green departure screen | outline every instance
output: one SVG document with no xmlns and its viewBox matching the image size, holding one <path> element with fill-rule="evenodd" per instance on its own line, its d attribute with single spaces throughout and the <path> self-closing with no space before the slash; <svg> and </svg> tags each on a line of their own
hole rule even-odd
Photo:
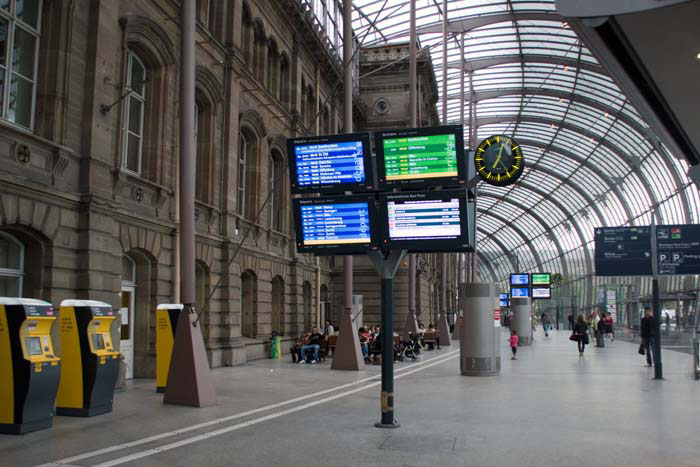
<svg viewBox="0 0 700 467">
<path fill-rule="evenodd" d="M 456 140 L 454 133 L 437 135 L 388 138 L 383 140 L 383 147 L 385 167 L 385 175 L 387 180 L 396 180 L 426 178 L 453 177 L 458 175 Z"/>
<path fill-rule="evenodd" d="M 551 282 L 550 275 L 551 274 L 547 273 L 537 274 L 533 273 L 532 276 L 532 285 L 550 285 Z"/>
</svg>

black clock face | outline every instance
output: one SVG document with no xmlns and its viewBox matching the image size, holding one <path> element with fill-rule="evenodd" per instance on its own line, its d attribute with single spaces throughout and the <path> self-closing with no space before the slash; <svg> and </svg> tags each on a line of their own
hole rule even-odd
<svg viewBox="0 0 700 467">
<path fill-rule="evenodd" d="M 484 181 L 490 184 L 498 186 L 506 186 L 516 181 L 523 171 L 524 167 L 524 162 L 521 148 L 514 139 L 504 135 L 494 135 L 486 139 L 480 143 L 476 150 L 475 157 L 475 166 L 477 171 Z"/>
</svg>

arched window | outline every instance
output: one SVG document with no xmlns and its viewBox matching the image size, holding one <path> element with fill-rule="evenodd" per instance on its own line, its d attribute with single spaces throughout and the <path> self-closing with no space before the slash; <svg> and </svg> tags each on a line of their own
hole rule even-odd
<svg viewBox="0 0 700 467">
<path fill-rule="evenodd" d="M 0 296 L 17 297 L 21 297 L 23 290 L 24 264 L 24 245 L 18 240 L 7 234 L 0 232 Z"/>
<path fill-rule="evenodd" d="M 268 41 L 267 62 L 267 88 L 273 95 L 275 97 L 279 99 L 278 91 L 279 87 L 279 58 L 277 44 L 271 37 Z"/>
<path fill-rule="evenodd" d="M 314 90 L 310 85 L 307 92 L 307 115 L 306 126 L 311 132 L 315 131 L 316 116 L 316 99 L 315 95 Z"/>
<path fill-rule="evenodd" d="M 280 102 L 285 109 L 289 110 L 289 88 L 290 84 L 289 71 L 289 60 L 285 54 L 280 55 L 280 70 L 279 89 L 278 94 Z"/>
<path fill-rule="evenodd" d="M 40 16 L 41 1 L 4 0 L 0 2 L 0 69 L 0 111 L 2 118 L 27 128 L 32 128 L 34 123 L 34 110 L 36 90 L 37 72 L 37 61 L 39 53 L 40 27 Z"/>
<path fill-rule="evenodd" d="M 252 62 L 253 36 L 254 38 L 252 17 L 248 5 L 244 3 L 243 5 L 242 24 L 241 47 L 245 63 L 251 66 Z"/>
<path fill-rule="evenodd" d="M 285 194 L 285 170 L 283 157 L 278 150 L 274 149 L 270 152 L 269 168 L 270 166 L 269 185 L 268 189 L 272 194 L 269 201 L 269 225 L 271 229 L 280 232 L 286 232 L 285 225 L 285 215 L 286 211 Z"/>
<path fill-rule="evenodd" d="M 144 109 L 146 102 L 145 83 L 147 75 L 146 68 L 143 63 L 133 51 L 129 49 L 127 53 L 127 81 L 126 85 L 130 92 L 129 96 L 125 99 L 125 106 L 123 126 L 124 136 L 124 142 L 123 167 L 140 175 L 142 166 L 143 124 Z"/>
<path fill-rule="evenodd" d="M 285 330 L 283 325 L 284 321 L 284 308 L 285 304 L 284 295 L 284 280 L 279 276 L 275 276 L 272 280 L 272 310 L 271 325 L 272 323 L 271 331 L 279 334 L 283 334 Z"/>
<path fill-rule="evenodd" d="M 257 334 L 257 279 L 255 275 L 252 271 L 246 271 L 241 276 L 241 297 L 240 301 L 241 311 L 241 333 L 243 337 L 254 338 Z"/>
<path fill-rule="evenodd" d="M 257 179 L 258 163 L 258 138 L 249 128 L 242 128 L 240 134 L 239 147 L 238 200 L 237 205 L 238 213 L 247 219 L 252 220 L 256 214 L 257 208 L 257 199 L 258 195 L 257 190 L 259 184 Z"/>
<path fill-rule="evenodd" d="M 262 23 L 258 18 L 254 22 L 254 33 L 253 48 L 252 67 L 254 75 L 258 81 L 264 85 L 265 81 L 265 68 L 267 55 L 266 50 L 267 41 Z"/>
<path fill-rule="evenodd" d="M 196 102 L 195 107 L 195 133 L 196 155 L 196 175 L 195 196 L 196 200 L 210 205 L 212 201 L 212 164 L 213 160 L 212 137 L 213 123 L 212 106 L 200 97 Z"/>
<path fill-rule="evenodd" d="M 306 125 L 308 109 L 307 108 L 308 99 L 307 98 L 307 87 L 305 83 L 305 80 L 302 76 L 301 83 L 301 99 L 299 113 L 300 111 L 300 120 L 303 125 Z"/>
<path fill-rule="evenodd" d="M 312 303 L 312 288 L 311 284 L 307 280 L 303 284 L 303 303 L 304 327 L 304 331 L 308 331 L 311 327 L 311 324 L 313 319 L 312 314 L 313 310 Z"/>
</svg>

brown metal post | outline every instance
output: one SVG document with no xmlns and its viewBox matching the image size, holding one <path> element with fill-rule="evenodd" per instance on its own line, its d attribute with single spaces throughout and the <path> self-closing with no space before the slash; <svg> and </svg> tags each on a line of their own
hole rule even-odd
<svg viewBox="0 0 700 467">
<path fill-rule="evenodd" d="M 343 256 L 344 274 L 344 307 L 339 325 L 339 333 L 335 351 L 333 357 L 331 368 L 342 370 L 357 370 L 364 369 L 365 365 L 361 350 L 357 329 L 352 318 L 353 272 L 353 256 Z M 346 133 L 353 133 L 353 109 L 352 70 L 353 42 L 352 17 L 352 1 L 348 0 L 343 3 L 343 62 L 344 66 L 343 83 L 344 128 Z"/>
<path fill-rule="evenodd" d="M 180 194 L 179 198 L 180 220 L 180 259 L 181 293 L 184 310 L 179 316 L 164 399 L 164 403 L 201 407 L 210 406 L 216 404 L 216 395 L 212 380 L 200 325 L 198 325 L 194 307 L 195 301 L 195 221 L 194 216 L 196 159 L 194 135 L 195 89 L 195 0 L 181 0 L 180 22 L 181 46 L 180 69 L 180 167 L 179 174 Z"/>
<path fill-rule="evenodd" d="M 441 281 L 442 286 L 441 297 L 441 306 L 437 326 L 440 337 L 440 345 L 451 346 L 451 337 L 449 331 L 449 327 L 446 316 L 447 310 L 448 266 L 450 255 L 444 252 L 443 255 Z M 447 75 L 448 71 L 447 66 L 447 49 L 448 27 L 447 0 L 442 0 L 443 17 L 442 28 L 442 119 L 442 125 L 447 125 Z"/>
<path fill-rule="evenodd" d="M 410 127 L 418 127 L 418 122 L 417 75 L 417 47 L 416 32 L 415 1 L 411 0 L 410 9 L 409 70 L 409 99 Z M 410 254 L 408 268 L 408 312 L 402 334 L 405 338 L 410 333 L 417 334 L 418 330 L 418 326 L 416 316 L 416 281 L 417 259 L 416 254 Z"/>
</svg>

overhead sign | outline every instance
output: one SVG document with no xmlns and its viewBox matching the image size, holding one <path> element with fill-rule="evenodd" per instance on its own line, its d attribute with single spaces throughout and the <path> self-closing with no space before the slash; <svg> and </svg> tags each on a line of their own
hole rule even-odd
<svg viewBox="0 0 700 467">
<path fill-rule="evenodd" d="M 596 228 L 594 237 L 595 245 L 595 270 L 597 276 L 647 276 L 652 275 L 651 228 L 646 226 L 640 227 L 614 227 Z"/>
<path fill-rule="evenodd" d="M 529 282 L 530 277 L 529 274 L 511 274 L 510 277 L 510 284 L 515 286 L 516 285 L 529 285 L 530 281 Z"/>
<path fill-rule="evenodd" d="M 535 299 L 547 299 L 551 298 L 551 289 L 548 287 L 533 287 L 532 290 L 532 298 Z"/>
<path fill-rule="evenodd" d="M 540 285 L 545 286 L 549 286 L 551 283 L 551 274 L 549 273 L 543 273 L 535 274 L 534 272 L 531 276 L 531 281 L 533 286 Z"/>
<path fill-rule="evenodd" d="M 687 225 L 661 225 L 657 226 L 657 256 L 660 275 L 700 274 L 700 225 L 694 224 Z"/>
<path fill-rule="evenodd" d="M 509 298 L 508 293 L 501 293 L 499 297 L 499 303 L 501 307 L 508 307 L 509 305 Z"/>
<path fill-rule="evenodd" d="M 512 287 L 511 290 L 511 296 L 512 298 L 521 297 L 529 297 L 530 295 L 530 288 L 528 287 Z"/>
</svg>

